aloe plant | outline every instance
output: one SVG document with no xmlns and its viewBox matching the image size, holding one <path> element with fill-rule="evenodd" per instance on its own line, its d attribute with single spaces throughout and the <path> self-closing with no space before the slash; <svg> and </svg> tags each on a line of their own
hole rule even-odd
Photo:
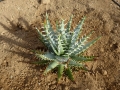
<svg viewBox="0 0 120 90">
<path fill-rule="evenodd" d="M 81 35 L 82 30 L 82 26 L 84 22 L 85 18 L 84 18 L 81 20 L 73 31 L 71 31 L 72 16 L 71 15 L 70 19 L 67 24 L 64 24 L 64 20 L 61 21 L 60 24 L 56 24 L 56 30 L 53 30 L 53 29 L 50 22 L 48 18 L 48 16 L 46 13 L 46 22 L 44 24 L 43 30 L 41 31 L 36 28 L 38 33 L 40 37 L 40 39 L 48 49 L 49 50 L 45 52 L 41 51 L 43 52 L 40 51 L 35 54 L 40 60 L 36 63 L 41 64 L 48 64 L 44 72 L 44 74 L 46 74 L 50 71 L 55 68 L 58 68 L 58 81 L 60 80 L 64 72 L 67 75 L 70 80 L 74 81 L 74 79 L 72 73 L 73 68 L 71 67 L 76 67 L 81 68 L 85 70 L 87 70 L 87 69 L 84 64 L 84 62 L 93 60 L 94 58 L 94 56 L 83 56 L 83 54 L 82 53 L 97 41 L 100 37 L 98 37 L 93 40 L 89 42 L 88 41 L 93 32 L 93 31 L 86 35 L 81 38 L 79 38 L 80 33 Z"/>
</svg>

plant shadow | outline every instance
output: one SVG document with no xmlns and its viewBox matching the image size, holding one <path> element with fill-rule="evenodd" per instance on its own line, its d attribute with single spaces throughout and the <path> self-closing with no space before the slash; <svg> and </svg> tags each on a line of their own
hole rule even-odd
<svg viewBox="0 0 120 90">
<path fill-rule="evenodd" d="M 0 0 L 0 2 L 1 2 L 5 0 Z"/>
<path fill-rule="evenodd" d="M 19 62 L 27 63 L 30 63 L 35 60 L 38 60 L 34 57 L 36 56 L 30 51 L 35 50 L 44 49 L 44 45 L 42 44 L 38 38 L 38 37 L 37 33 L 35 29 L 36 25 L 32 24 L 30 25 L 28 21 L 22 17 L 19 17 L 17 21 L 17 22 L 12 21 L 6 17 L 5 16 L 6 20 L 11 24 L 8 26 L 0 22 L 0 25 L 10 34 L 6 35 L 0 35 L 0 38 L 2 38 L 1 42 L 2 41 L 3 41 L 9 45 L 9 46 L 13 48 L 11 49 L 4 49 L 7 51 L 22 57 L 25 59 L 23 60 Z M 29 61 L 25 61 L 25 60 L 26 57 Z"/>
</svg>

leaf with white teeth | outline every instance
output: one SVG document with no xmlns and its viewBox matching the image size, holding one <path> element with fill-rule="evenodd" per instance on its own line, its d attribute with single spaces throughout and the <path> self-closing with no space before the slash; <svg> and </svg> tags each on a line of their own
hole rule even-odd
<svg viewBox="0 0 120 90">
<path fill-rule="evenodd" d="M 48 16 L 46 13 L 46 23 L 44 25 L 44 31 L 40 31 L 36 28 L 41 40 L 43 40 L 42 41 L 48 49 L 48 51 L 43 53 L 37 53 L 36 51 L 36 56 L 42 60 L 38 61 L 38 64 L 49 64 L 46 69 L 44 73 L 45 74 L 52 70 L 53 69 L 57 67 L 58 69 L 58 82 L 62 76 L 65 70 L 66 72 L 66 73 L 71 81 L 75 81 L 74 80 L 72 73 L 72 67 L 78 68 L 77 67 L 82 69 L 87 70 L 87 69 L 83 63 L 83 62 L 90 61 L 94 59 L 94 56 L 82 56 L 81 52 L 82 53 L 97 41 L 100 37 L 97 38 L 89 42 L 88 41 L 93 32 L 91 32 L 86 36 L 81 36 L 81 37 L 79 40 L 79 36 L 82 31 L 82 26 L 84 22 L 84 17 L 82 20 L 77 26 L 74 30 L 75 31 L 71 31 L 72 15 L 71 17 L 67 24 L 64 24 L 64 20 L 62 20 L 60 24 L 56 23 L 56 31 L 54 31 L 52 27 L 48 18 Z"/>
<path fill-rule="evenodd" d="M 87 39 L 89 39 L 93 32 L 93 30 L 91 33 L 86 36 L 82 37 L 80 40 L 75 42 L 75 44 L 74 44 L 70 47 L 69 52 L 68 50 L 69 55 L 74 55 L 72 54 L 76 55 L 77 54 L 76 51 L 78 51 L 80 48 L 82 52 L 83 48 L 84 45 L 85 47 L 85 41 L 86 43 Z"/>
<path fill-rule="evenodd" d="M 79 23 L 75 29 L 71 39 L 70 47 L 72 47 L 77 40 L 82 30 L 81 31 L 82 27 L 82 26 L 84 22 L 85 18 L 84 17 L 80 23 L 79 21 Z"/>
<path fill-rule="evenodd" d="M 62 41 L 61 37 L 61 33 L 58 37 L 58 55 L 64 54 L 65 49 L 64 51 L 63 39 Z"/>
<path fill-rule="evenodd" d="M 79 62 L 80 60 L 80 62 L 87 61 L 92 61 L 94 58 L 94 56 L 71 56 L 71 59 Z"/>
</svg>

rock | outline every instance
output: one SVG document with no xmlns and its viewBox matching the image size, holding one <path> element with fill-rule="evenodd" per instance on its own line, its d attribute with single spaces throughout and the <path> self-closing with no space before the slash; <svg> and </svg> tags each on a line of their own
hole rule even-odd
<svg viewBox="0 0 120 90">
<path fill-rule="evenodd" d="M 39 86 L 41 83 L 38 83 Z"/>
<path fill-rule="evenodd" d="M 105 70 L 101 71 L 103 72 L 103 75 L 107 75 L 107 71 Z"/>
<path fill-rule="evenodd" d="M 13 79 L 13 76 L 11 74 L 10 78 Z"/>
<path fill-rule="evenodd" d="M 112 31 L 117 34 L 119 32 L 116 30 Z"/>
<path fill-rule="evenodd" d="M 50 0 L 42 0 L 41 3 L 44 4 L 49 4 L 50 2 Z"/>
</svg>

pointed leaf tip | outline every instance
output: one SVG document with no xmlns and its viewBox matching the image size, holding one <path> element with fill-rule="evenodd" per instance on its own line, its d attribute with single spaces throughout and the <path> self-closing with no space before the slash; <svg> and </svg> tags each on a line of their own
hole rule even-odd
<svg viewBox="0 0 120 90">
<path fill-rule="evenodd" d="M 66 71 L 66 73 L 69 79 L 74 82 L 74 80 L 71 69 L 69 68 L 67 68 Z"/>
</svg>

